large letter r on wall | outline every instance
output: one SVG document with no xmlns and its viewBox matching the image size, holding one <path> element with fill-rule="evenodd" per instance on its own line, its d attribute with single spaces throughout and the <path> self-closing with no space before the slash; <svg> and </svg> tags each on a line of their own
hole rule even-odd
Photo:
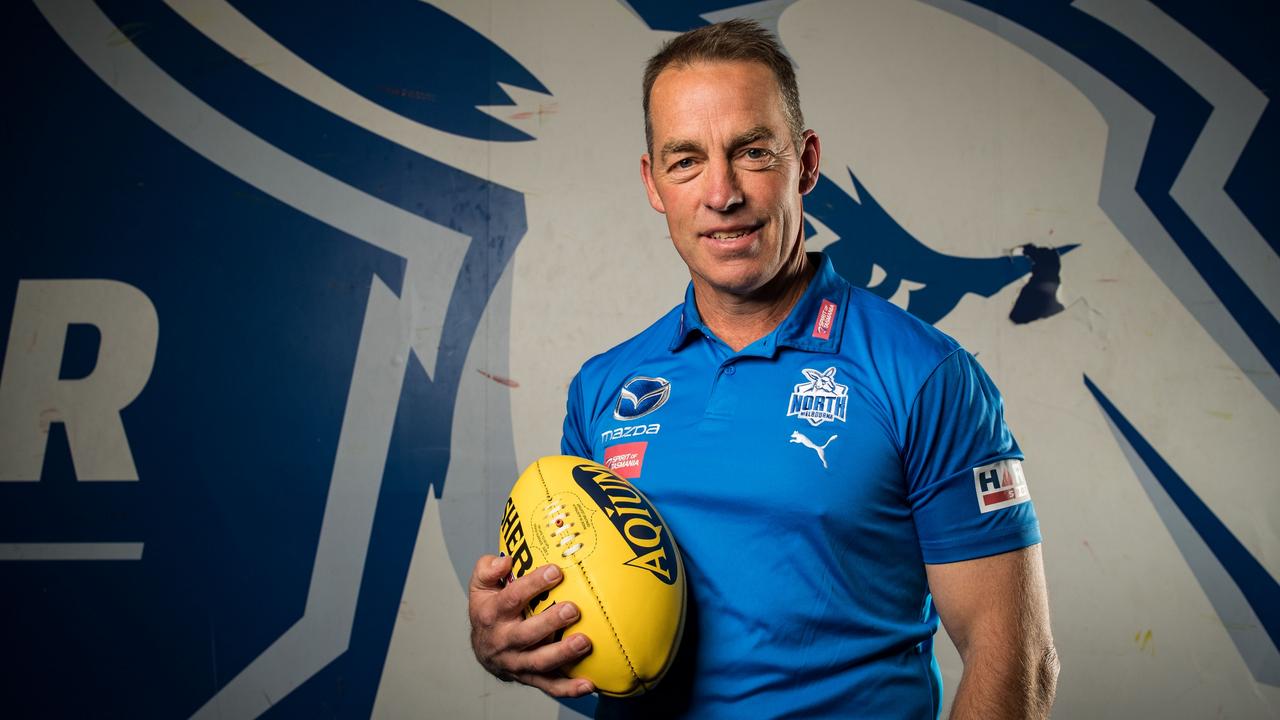
<svg viewBox="0 0 1280 720">
<path fill-rule="evenodd" d="M 0 379 L 0 481 L 38 481 L 42 469 L 51 422 L 64 422 L 77 480 L 138 480 L 120 413 L 143 389 L 153 368 L 158 338 L 158 317 L 153 303 L 136 287 L 117 281 L 98 279 L 75 280 L 20 280 Z M 89 375 L 76 379 L 59 379 L 68 325 L 87 324 L 97 327 L 101 337 L 96 364 Z"/>
</svg>

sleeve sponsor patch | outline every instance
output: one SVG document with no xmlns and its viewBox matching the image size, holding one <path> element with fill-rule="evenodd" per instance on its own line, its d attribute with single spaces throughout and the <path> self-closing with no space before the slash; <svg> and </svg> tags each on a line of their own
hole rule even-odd
<svg viewBox="0 0 1280 720">
<path fill-rule="evenodd" d="M 1030 499 L 1020 459 L 1006 459 L 972 469 L 979 508 L 982 513 L 990 512 L 1026 502 Z"/>
</svg>

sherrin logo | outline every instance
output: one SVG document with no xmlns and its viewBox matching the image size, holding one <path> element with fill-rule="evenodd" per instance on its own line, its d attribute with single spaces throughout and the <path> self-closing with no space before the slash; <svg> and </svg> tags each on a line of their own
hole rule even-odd
<svg viewBox="0 0 1280 720">
<path fill-rule="evenodd" d="M 807 421 L 815 427 L 825 422 L 834 421 L 845 421 L 848 402 L 848 386 L 835 382 L 836 368 L 830 367 L 821 372 L 807 368 L 800 370 L 809 382 L 796 384 L 791 395 L 787 415 L 798 417 Z"/>
<path fill-rule="evenodd" d="M 674 545 L 657 513 L 643 496 L 628 483 L 602 467 L 591 465 L 578 465 L 573 468 L 573 478 L 599 507 L 636 556 L 623 564 L 645 570 L 665 584 L 672 585 L 676 582 L 678 573 Z"/>
<path fill-rule="evenodd" d="M 533 560 L 519 515 L 512 499 L 508 498 L 500 524 L 503 554 L 513 558 L 513 563 L 510 575 L 511 579 L 522 577 L 533 567 Z"/>
<path fill-rule="evenodd" d="M 636 376 L 624 383 L 620 391 L 613 415 L 616 420 L 632 420 L 654 412 L 666 402 L 670 394 L 670 383 L 663 378 Z"/>
</svg>

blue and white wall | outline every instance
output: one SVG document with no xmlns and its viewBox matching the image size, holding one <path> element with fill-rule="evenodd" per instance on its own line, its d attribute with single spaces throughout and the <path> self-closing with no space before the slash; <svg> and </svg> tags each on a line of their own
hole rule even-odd
<svg viewBox="0 0 1280 720">
<path fill-rule="evenodd" d="M 806 203 L 810 247 L 827 251 L 845 274 L 951 333 L 977 354 L 1004 391 L 1043 526 L 1056 636 L 1064 662 L 1056 718 L 1264 718 L 1280 713 L 1280 232 L 1274 203 L 1276 142 L 1274 23 L 1263 3 L 776 0 L 754 3 L 346 0 L 293 4 L 214 0 L 39 0 L 5 5 L 7 215 L 0 272 L 0 635 L 0 713 L 8 717 L 576 717 L 579 710 L 485 676 L 469 657 L 464 589 L 474 558 L 493 548 L 497 511 L 518 469 L 557 448 L 565 389 L 583 359 L 636 332 L 680 299 L 687 276 L 639 185 L 641 64 L 665 37 L 708 21 L 746 14 L 773 26 L 798 64 L 807 122 L 823 137 L 824 180 Z M 949 645 L 940 652 L 950 692 L 961 667 Z"/>
</svg>

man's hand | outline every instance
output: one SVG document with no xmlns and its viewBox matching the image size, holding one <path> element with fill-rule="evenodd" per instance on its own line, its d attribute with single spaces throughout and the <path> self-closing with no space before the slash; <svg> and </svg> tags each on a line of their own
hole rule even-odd
<svg viewBox="0 0 1280 720">
<path fill-rule="evenodd" d="M 483 667 L 500 679 L 517 681 L 540 689 L 554 697 L 580 697 L 595 689 L 589 680 L 566 678 L 557 671 L 563 666 L 578 660 L 590 652 L 591 644 L 584 634 L 576 633 L 558 641 L 552 641 L 554 634 L 578 620 L 580 611 L 571 603 L 557 603 L 535 616 L 525 619 L 522 612 L 531 599 L 557 584 L 563 577 L 556 565 L 547 565 L 528 573 L 503 587 L 501 581 L 511 570 L 511 558 L 485 555 L 477 563 L 470 581 L 469 610 L 473 651 Z"/>
<path fill-rule="evenodd" d="M 1040 545 L 1036 545 L 1011 552 L 963 562 L 926 566 L 929 585 L 942 622 L 964 661 L 963 673 L 952 708 L 951 720 L 1047 718 L 1054 698 L 1059 665 L 1049 626 L 1049 612 Z"/>
</svg>

